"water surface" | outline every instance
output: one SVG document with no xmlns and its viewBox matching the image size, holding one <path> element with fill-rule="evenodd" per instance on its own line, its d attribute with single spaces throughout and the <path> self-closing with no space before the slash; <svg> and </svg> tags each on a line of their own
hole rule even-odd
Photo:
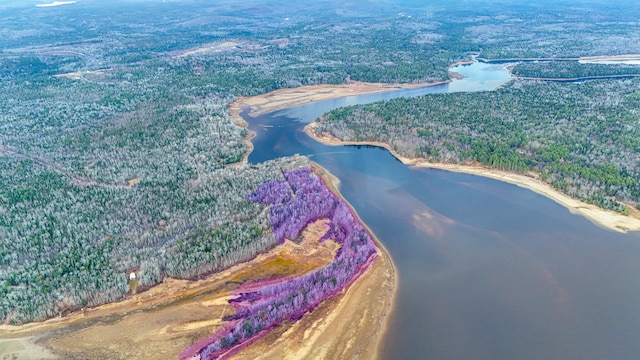
<svg viewBox="0 0 640 360">
<path fill-rule="evenodd" d="M 624 235 L 600 228 L 543 196 L 514 185 L 472 175 L 405 166 L 383 149 L 367 146 L 325 146 L 310 139 L 301 129 L 304 125 L 332 108 L 401 96 L 414 96 L 437 92 L 490 90 L 510 80 L 502 65 L 477 63 L 453 70 L 469 77 L 441 86 L 349 97 L 309 104 L 252 118 L 243 113 L 257 135 L 253 140 L 255 149 L 248 159 L 253 163 L 297 153 L 308 155 L 341 180 L 340 191 L 387 248 L 398 270 L 400 283 L 396 303 L 382 350 L 384 359 L 640 359 L 640 232 Z"/>
</svg>

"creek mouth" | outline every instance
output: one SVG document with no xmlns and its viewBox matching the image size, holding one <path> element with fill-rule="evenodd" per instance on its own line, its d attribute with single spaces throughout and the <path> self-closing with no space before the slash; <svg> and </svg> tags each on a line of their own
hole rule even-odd
<svg viewBox="0 0 640 360">
<path fill-rule="evenodd" d="M 295 154 L 306 154 L 341 180 L 340 192 L 385 246 L 396 266 L 399 278 L 396 300 L 382 348 L 381 358 L 412 359 L 427 356 L 431 359 L 471 358 L 476 359 L 632 359 L 638 355 L 640 287 L 636 285 L 640 272 L 640 233 L 620 234 L 600 228 L 549 199 L 517 186 L 473 175 L 405 166 L 384 149 L 367 146 L 325 146 L 308 137 L 301 128 L 323 113 L 336 107 L 402 96 L 416 96 L 431 92 L 491 90 L 508 80 L 508 73 L 502 66 L 493 64 L 473 65 L 453 70 L 467 77 L 448 84 L 424 88 L 355 96 L 308 104 L 253 117 L 246 110 L 241 114 L 256 135 L 252 140 L 255 148 L 247 160 L 252 163 Z"/>
</svg>

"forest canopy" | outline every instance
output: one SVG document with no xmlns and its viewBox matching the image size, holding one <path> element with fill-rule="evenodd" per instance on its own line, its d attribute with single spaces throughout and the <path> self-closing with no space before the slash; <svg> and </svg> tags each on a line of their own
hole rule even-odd
<svg viewBox="0 0 640 360">
<path fill-rule="evenodd" d="M 535 57 L 572 57 L 640 53 L 639 8 L 635 3 L 594 1 L 577 6 L 572 1 L 538 2 L 455 2 L 455 6 L 425 5 L 423 1 L 394 2 L 282 1 L 197 1 L 183 2 L 131 1 L 112 2 L 88 0 L 42 8 L 29 1 L 0 1 L 0 289 L 0 322 L 24 323 L 123 298 L 127 292 L 125 270 L 139 267 L 141 289 L 157 284 L 166 276 L 186 278 L 207 274 L 256 255 L 275 244 L 264 207 L 243 197 L 264 181 L 282 180 L 282 172 L 308 166 L 308 158 L 294 157 L 256 165 L 241 164 L 248 149 L 245 130 L 228 115 L 228 106 L 235 98 L 306 85 L 356 82 L 415 83 L 449 80 L 448 66 L 478 54 L 487 59 Z M 321 128 L 343 138 L 386 141 L 407 155 L 448 162 L 479 162 L 514 171 L 536 170 L 560 190 L 609 208 L 621 209 L 619 202 L 638 203 L 638 82 L 626 80 L 564 85 L 520 81 L 493 93 L 439 95 L 336 110 L 325 117 Z M 554 71 L 523 64 L 517 71 L 541 74 Z M 588 66 L 567 70 L 572 74 L 604 70 Z"/>
</svg>

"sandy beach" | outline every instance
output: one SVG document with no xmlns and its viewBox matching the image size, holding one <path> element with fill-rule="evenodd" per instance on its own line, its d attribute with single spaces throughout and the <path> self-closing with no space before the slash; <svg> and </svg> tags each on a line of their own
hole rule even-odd
<svg viewBox="0 0 640 360">
<path fill-rule="evenodd" d="M 317 85 L 305 86 L 276 90 L 265 94 L 249 97 L 239 97 L 230 107 L 230 112 L 238 117 L 242 108 L 249 107 L 251 116 L 255 116 L 291 107 L 313 102 L 338 98 L 353 95 L 358 95 L 404 89 L 439 85 L 450 82 L 446 81 L 427 83 L 403 84 L 370 83 L 351 81 L 349 83 L 336 85 Z"/>
<path fill-rule="evenodd" d="M 314 131 L 315 123 L 311 123 L 305 127 L 305 132 L 314 139 L 324 144 L 333 146 L 346 145 L 370 145 L 382 147 L 391 152 L 394 156 L 405 164 L 409 165 L 467 173 L 490 178 L 510 183 L 533 191 L 549 198 L 566 207 L 570 212 L 583 216 L 597 225 L 611 230 L 625 233 L 629 231 L 640 231 L 640 214 L 637 210 L 629 208 L 631 215 L 627 216 L 614 212 L 605 210 L 594 205 L 585 203 L 560 192 L 538 178 L 536 174 L 532 173 L 525 175 L 507 172 L 480 166 L 476 166 L 428 162 L 423 159 L 414 159 L 405 157 L 397 153 L 387 144 L 379 142 L 356 142 L 342 141 L 326 133 L 319 134 Z"/>
</svg>

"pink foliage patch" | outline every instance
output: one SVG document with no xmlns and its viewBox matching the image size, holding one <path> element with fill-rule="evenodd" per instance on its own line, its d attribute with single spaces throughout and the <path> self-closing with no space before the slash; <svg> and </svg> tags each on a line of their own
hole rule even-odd
<svg viewBox="0 0 640 360">
<path fill-rule="evenodd" d="M 293 278 L 251 282 L 243 285 L 234 291 L 235 298 L 229 301 L 236 312 L 223 327 L 208 337 L 190 346 L 180 354 L 180 359 L 217 359 L 233 354 L 265 334 L 274 327 L 286 320 L 298 320 L 306 313 L 314 309 L 323 301 L 338 294 L 350 285 L 370 267 L 377 256 L 377 249 L 370 235 L 348 206 L 327 188 L 320 178 L 314 174 L 310 168 L 304 168 L 284 173 L 286 181 L 280 180 L 265 182 L 249 195 L 247 199 L 270 206 L 270 221 L 275 238 L 282 242 L 287 238 L 296 238 L 307 225 L 320 219 L 329 219 L 328 231 L 320 240 L 332 239 L 341 245 L 332 263 L 317 271 Z"/>
</svg>

